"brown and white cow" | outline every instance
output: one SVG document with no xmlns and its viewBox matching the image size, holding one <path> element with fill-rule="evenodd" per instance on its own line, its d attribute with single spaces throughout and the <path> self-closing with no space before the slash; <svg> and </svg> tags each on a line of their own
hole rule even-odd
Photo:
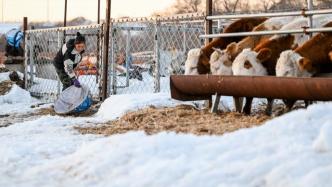
<svg viewBox="0 0 332 187">
<path fill-rule="evenodd" d="M 205 46 L 201 48 L 192 49 L 188 52 L 187 59 L 185 63 L 185 74 L 188 75 L 201 74 L 205 74 L 210 72 L 210 68 L 209 59 L 214 50 L 213 51 L 212 47 L 223 49 L 230 43 L 240 41 L 240 40 L 245 37 L 226 37 L 222 38 L 217 38 L 213 40 Z M 256 26 L 265 21 L 268 18 L 263 17 L 261 18 L 246 18 L 240 19 L 232 23 L 227 27 L 225 28 L 224 33 L 243 32 L 250 31 Z"/>
<path fill-rule="evenodd" d="M 321 32 L 306 42 L 301 46 L 298 47 L 294 50 L 288 50 L 281 53 L 276 65 L 276 76 L 293 77 L 309 77 L 314 76 L 314 74 L 322 72 L 327 69 L 322 69 L 322 66 L 331 64 L 332 54 L 332 32 Z M 323 27 L 332 27 L 332 22 L 330 22 Z"/>
<path fill-rule="evenodd" d="M 311 77 L 316 75 L 320 73 L 332 73 L 332 32 L 323 32 L 316 35 L 301 46 L 298 47 L 294 50 L 287 50 L 281 53 L 276 65 L 276 76 L 281 77 Z M 287 110 L 291 110 L 296 101 L 294 100 L 290 100 L 286 103 L 287 107 Z M 330 22 L 323 27 L 332 27 L 332 22 Z M 306 105 L 308 104 L 306 100 Z"/>
<path fill-rule="evenodd" d="M 234 59 L 243 49 L 248 48 L 253 48 L 258 44 L 266 40 L 271 36 L 268 35 L 261 35 L 257 36 L 250 36 L 246 37 L 237 43 L 235 42 L 230 43 L 224 50 L 213 48 L 215 50 L 212 54 L 210 58 L 210 70 L 213 75 L 233 75 L 232 68 L 232 64 Z M 278 30 L 284 25 L 296 18 L 294 17 L 276 17 L 268 19 L 254 28 L 253 31 L 277 30 Z M 236 111 L 241 112 L 242 108 L 242 102 L 243 98 L 234 98 L 234 102 Z"/>
<path fill-rule="evenodd" d="M 210 65 L 211 73 L 217 75 L 232 75 L 232 63 L 236 56 L 244 49 L 249 48 L 253 48 L 260 43 L 269 39 L 271 35 L 261 35 L 257 36 L 250 36 L 246 37 L 237 43 L 235 42 L 230 43 L 224 50 L 216 49 L 212 54 L 210 58 Z M 268 19 L 254 28 L 253 31 L 259 31 L 278 30 L 296 18 L 292 16 L 286 17 L 276 17 Z"/>
<path fill-rule="evenodd" d="M 259 44 L 253 49 L 247 49 L 242 51 L 235 59 L 232 66 L 233 74 L 237 75 L 258 76 L 271 75 L 275 76 L 276 74 L 275 69 L 277 61 L 281 52 L 291 49 L 303 44 L 306 40 L 306 36 L 303 34 L 284 34 L 282 35 L 277 35 L 272 37 L 267 41 L 265 41 Z M 299 18 L 294 20 L 288 24 L 283 27 L 279 30 L 299 29 L 307 24 L 307 18 Z M 327 15 L 319 16 L 313 16 L 314 27 L 323 26 L 331 20 L 332 16 Z M 252 98 L 246 98 L 246 103 L 243 110 L 246 114 L 250 114 L 251 108 Z M 271 114 L 272 111 L 273 99 L 268 99 L 268 103 L 266 111 L 267 114 Z"/>
</svg>

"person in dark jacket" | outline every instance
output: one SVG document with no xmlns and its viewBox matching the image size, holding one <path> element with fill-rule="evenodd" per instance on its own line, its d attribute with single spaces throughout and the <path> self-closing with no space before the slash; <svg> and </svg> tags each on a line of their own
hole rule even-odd
<svg viewBox="0 0 332 187">
<path fill-rule="evenodd" d="M 85 47 L 85 38 L 86 37 L 82 36 L 78 31 L 75 39 L 71 39 L 65 44 L 62 47 L 58 52 L 55 57 L 53 63 L 54 65 L 59 78 L 63 85 L 63 90 L 64 90 L 72 85 L 74 85 L 77 87 L 81 87 L 80 83 L 76 77 L 74 70 L 75 67 L 81 62 Z"/>
</svg>

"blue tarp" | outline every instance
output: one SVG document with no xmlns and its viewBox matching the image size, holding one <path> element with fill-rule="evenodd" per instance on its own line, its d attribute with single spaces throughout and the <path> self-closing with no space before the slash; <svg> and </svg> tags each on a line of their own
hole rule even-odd
<svg viewBox="0 0 332 187">
<path fill-rule="evenodd" d="M 9 45 L 15 47 L 15 48 L 19 48 L 20 44 L 20 43 L 23 39 L 23 32 L 17 29 L 12 29 L 6 33 L 6 40 Z"/>
</svg>

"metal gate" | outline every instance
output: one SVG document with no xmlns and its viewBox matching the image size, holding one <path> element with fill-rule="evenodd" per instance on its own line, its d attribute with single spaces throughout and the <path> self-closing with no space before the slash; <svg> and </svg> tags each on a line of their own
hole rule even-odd
<svg viewBox="0 0 332 187">
<path fill-rule="evenodd" d="M 111 46 L 111 58 L 109 74 L 110 86 L 109 94 L 122 94 L 156 92 L 169 92 L 169 76 L 172 74 L 182 74 L 184 70 L 184 64 L 188 50 L 192 48 L 199 48 L 204 44 L 204 40 L 199 39 L 199 35 L 204 34 L 204 16 L 201 14 L 189 14 L 170 17 L 139 18 L 131 19 L 121 19 L 113 21 L 111 33 L 112 37 Z"/>
<path fill-rule="evenodd" d="M 25 64 L 26 86 L 28 91 L 34 96 L 39 97 L 47 101 L 54 101 L 62 89 L 62 85 L 58 78 L 54 67 L 52 63 L 55 56 L 64 43 L 70 39 L 75 37 L 78 30 L 86 39 L 86 48 L 83 59 L 81 64 L 84 65 L 76 68 L 75 72 L 78 76 L 81 83 L 87 85 L 90 89 L 94 99 L 98 99 L 100 92 L 100 85 L 102 54 L 101 46 L 103 38 L 102 31 L 102 25 L 91 25 L 87 26 L 65 27 L 48 29 L 32 30 L 28 30 L 26 33 L 25 58 Z"/>
</svg>

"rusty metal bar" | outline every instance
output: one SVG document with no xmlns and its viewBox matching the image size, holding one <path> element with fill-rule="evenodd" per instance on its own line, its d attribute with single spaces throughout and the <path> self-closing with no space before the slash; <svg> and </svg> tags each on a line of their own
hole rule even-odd
<svg viewBox="0 0 332 187">
<path fill-rule="evenodd" d="M 226 96 L 245 97 L 271 98 L 280 99 L 303 100 L 308 100 L 327 101 L 332 100 L 332 78 L 293 78 L 285 77 L 263 76 L 230 76 L 208 75 L 172 75 L 170 78 L 171 98 L 184 101 L 197 100 L 205 100 L 210 98 L 215 93 Z"/>
</svg>

